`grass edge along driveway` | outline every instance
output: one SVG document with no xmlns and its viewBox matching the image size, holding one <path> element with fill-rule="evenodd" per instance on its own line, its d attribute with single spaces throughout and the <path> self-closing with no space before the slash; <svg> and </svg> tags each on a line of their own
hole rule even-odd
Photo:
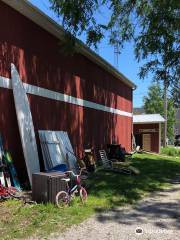
<svg viewBox="0 0 180 240">
<path fill-rule="evenodd" d="M 177 174 L 180 174 L 180 159 L 160 157 L 156 155 L 140 154 L 135 154 L 133 157 L 133 166 L 137 167 L 142 172 L 137 176 L 129 176 L 117 173 L 102 171 L 95 172 L 88 181 L 87 186 L 89 195 L 88 202 L 83 206 L 78 199 L 75 199 L 71 206 L 60 210 L 51 204 L 39 204 L 31 206 L 29 205 L 23 205 L 21 201 L 11 200 L 1 203 L 0 204 L 0 210 L 1 214 L 0 221 L 0 233 L 1 231 L 0 239 L 4 240 L 26 238 L 32 236 L 37 236 L 44 239 L 52 233 L 58 232 L 60 233 L 72 225 L 77 224 L 81 222 L 95 213 L 129 204 L 134 204 L 144 196 L 151 192 L 159 190 L 170 185 L 170 180 L 176 177 Z"/>
</svg>

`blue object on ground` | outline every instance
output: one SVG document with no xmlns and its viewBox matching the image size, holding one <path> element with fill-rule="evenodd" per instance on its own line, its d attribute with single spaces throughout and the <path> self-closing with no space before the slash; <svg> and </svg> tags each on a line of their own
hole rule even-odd
<svg viewBox="0 0 180 240">
<path fill-rule="evenodd" d="M 48 172 L 57 171 L 65 172 L 68 171 L 67 166 L 66 164 L 61 164 L 59 165 L 58 165 L 48 170 Z"/>
</svg>

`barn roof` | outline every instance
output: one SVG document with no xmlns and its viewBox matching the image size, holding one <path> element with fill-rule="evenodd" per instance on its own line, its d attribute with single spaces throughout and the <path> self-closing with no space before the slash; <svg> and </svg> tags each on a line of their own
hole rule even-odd
<svg viewBox="0 0 180 240">
<path fill-rule="evenodd" d="M 165 119 L 159 114 L 142 114 L 140 115 L 134 115 L 133 118 L 133 124 L 153 123 L 161 123 L 165 122 Z"/>
<path fill-rule="evenodd" d="M 19 12 L 26 17 L 31 20 L 44 29 L 59 39 L 62 40 L 64 36 L 64 30 L 62 27 L 49 17 L 43 12 L 26 0 L 20 0 L 22 1 L 16 0 L 1 0 L 4 2 L 14 9 Z M 135 89 L 136 85 L 116 69 L 109 63 L 89 48 L 81 41 L 77 39 L 77 48 L 80 53 L 103 68 L 103 69 L 107 71 L 133 89 Z"/>
</svg>

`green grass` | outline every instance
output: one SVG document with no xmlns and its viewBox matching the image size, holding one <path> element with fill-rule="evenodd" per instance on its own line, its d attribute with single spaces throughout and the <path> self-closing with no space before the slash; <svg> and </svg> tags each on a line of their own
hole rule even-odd
<svg viewBox="0 0 180 240">
<path fill-rule="evenodd" d="M 144 196 L 153 191 L 159 190 L 170 185 L 169 181 L 177 175 L 175 174 L 180 174 L 180 159 L 170 158 L 166 158 L 162 156 L 142 154 L 136 154 L 133 158 L 133 165 L 138 168 L 141 172 L 138 176 L 129 176 L 121 174 L 103 171 L 99 171 L 92 175 L 90 179 L 88 180 L 87 185 L 89 196 L 87 204 L 83 206 L 77 199 L 73 202 L 71 206 L 60 210 L 51 204 L 45 205 L 41 204 L 30 206 L 24 205 L 19 201 L 11 200 L 0 204 L 1 217 L 0 218 L 0 239 L 6 240 L 11 239 L 24 238 L 35 235 L 45 239 L 50 234 L 56 232 L 62 232 L 68 227 L 74 224 L 78 224 L 95 213 L 127 204 L 133 204 L 135 203 Z"/>
<path fill-rule="evenodd" d="M 173 156 L 180 157 L 180 148 L 170 147 L 164 147 L 166 148 L 161 148 L 161 154 L 168 155 L 169 156 Z"/>
</svg>

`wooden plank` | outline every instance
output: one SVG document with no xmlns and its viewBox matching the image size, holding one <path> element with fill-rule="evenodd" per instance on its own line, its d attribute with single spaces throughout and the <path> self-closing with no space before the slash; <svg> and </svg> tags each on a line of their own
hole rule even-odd
<svg viewBox="0 0 180 240">
<path fill-rule="evenodd" d="M 12 83 L 14 99 L 16 112 L 21 140 L 23 151 L 24 156 L 26 164 L 30 185 L 32 185 L 32 174 L 40 171 L 39 161 L 37 147 L 35 136 L 34 128 L 28 99 L 22 82 L 20 79 L 18 72 L 14 64 L 11 64 L 11 69 Z"/>
</svg>

